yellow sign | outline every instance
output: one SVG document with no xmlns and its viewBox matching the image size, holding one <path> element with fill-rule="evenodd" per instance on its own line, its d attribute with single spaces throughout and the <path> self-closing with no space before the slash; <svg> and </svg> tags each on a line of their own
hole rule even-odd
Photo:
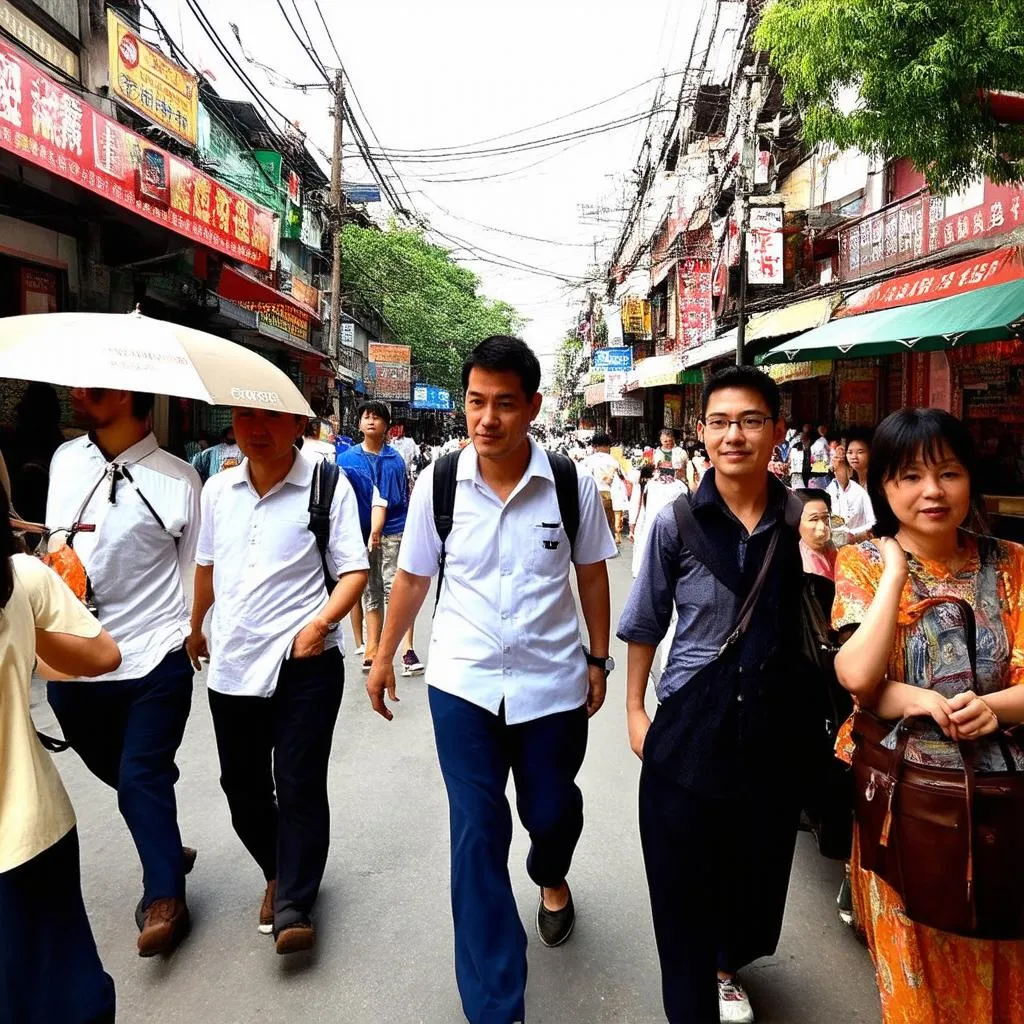
<svg viewBox="0 0 1024 1024">
<path fill-rule="evenodd" d="M 621 308 L 621 316 L 624 333 L 647 338 L 651 337 L 651 305 L 649 301 L 635 297 L 628 297 L 623 300 Z"/>
<path fill-rule="evenodd" d="M 194 147 L 197 143 L 199 90 L 197 79 L 141 39 L 136 31 L 107 8 L 109 58 L 110 92 L 117 100 L 185 144 Z"/>
<path fill-rule="evenodd" d="M 833 369 L 832 362 L 828 360 L 815 360 L 769 365 L 761 368 L 778 384 L 784 384 L 817 377 L 830 375 Z"/>
<path fill-rule="evenodd" d="M 79 58 L 75 53 L 33 22 L 7 0 L 0 0 L 0 28 L 18 42 L 72 79 L 79 80 Z"/>
</svg>

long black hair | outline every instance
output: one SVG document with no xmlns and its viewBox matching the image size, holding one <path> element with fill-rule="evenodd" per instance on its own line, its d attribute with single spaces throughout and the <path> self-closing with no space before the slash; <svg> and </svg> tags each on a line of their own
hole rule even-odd
<svg viewBox="0 0 1024 1024">
<path fill-rule="evenodd" d="M 0 485 L 0 609 L 5 608 L 10 600 L 14 590 L 14 571 L 10 557 L 21 550 L 16 537 L 10 523 L 10 504 L 6 490 Z"/>
<path fill-rule="evenodd" d="M 928 464 L 939 463 L 947 449 L 964 466 L 970 481 L 971 510 L 978 523 L 984 523 L 980 513 L 976 451 L 974 443 L 965 425 L 945 410 L 933 409 L 904 409 L 887 416 L 875 431 L 871 446 L 868 474 L 868 488 L 876 520 L 873 532 L 882 537 L 894 537 L 901 526 L 885 495 L 884 485 L 897 477 L 919 459 Z"/>
</svg>

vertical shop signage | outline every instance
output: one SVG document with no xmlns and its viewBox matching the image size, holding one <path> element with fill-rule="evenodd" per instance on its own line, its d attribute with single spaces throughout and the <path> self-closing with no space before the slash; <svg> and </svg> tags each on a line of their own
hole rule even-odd
<svg viewBox="0 0 1024 1024">
<path fill-rule="evenodd" d="M 108 7 L 107 14 L 110 87 L 111 94 L 122 104 L 190 147 L 195 147 L 197 141 L 199 92 L 197 79 L 140 38 L 134 29 Z"/>
<path fill-rule="evenodd" d="M 411 383 L 411 348 L 407 346 L 376 343 L 371 343 L 368 347 L 368 358 L 375 368 L 373 393 L 375 398 L 406 402 L 410 401 Z"/>
<path fill-rule="evenodd" d="M 679 324 L 678 337 L 682 348 L 686 349 L 701 345 L 713 329 L 712 312 L 713 307 L 712 284 L 712 262 L 710 258 L 683 258 L 678 265 L 678 306 Z"/>
<path fill-rule="evenodd" d="M 101 113 L 19 56 L 13 48 L 0 41 L 0 149 L 12 152 L 17 158 L 72 182 L 180 235 L 261 269 L 270 269 L 272 249 L 276 247 L 276 228 L 272 212 L 220 184 L 191 165 L 152 145 L 149 141 Z"/>
<path fill-rule="evenodd" d="M 749 227 L 747 239 L 748 269 L 747 277 L 748 283 L 758 285 L 781 285 L 784 281 L 783 213 L 782 207 L 752 207 L 749 212 Z"/>
</svg>

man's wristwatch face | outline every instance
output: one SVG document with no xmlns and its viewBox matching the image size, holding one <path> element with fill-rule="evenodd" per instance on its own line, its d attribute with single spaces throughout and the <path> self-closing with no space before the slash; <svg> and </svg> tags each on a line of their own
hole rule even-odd
<svg viewBox="0 0 1024 1024">
<path fill-rule="evenodd" d="M 586 658 L 588 664 L 597 667 L 604 669 L 606 674 L 610 674 L 615 669 L 615 663 L 612 657 L 603 658 L 587 653 Z"/>
</svg>

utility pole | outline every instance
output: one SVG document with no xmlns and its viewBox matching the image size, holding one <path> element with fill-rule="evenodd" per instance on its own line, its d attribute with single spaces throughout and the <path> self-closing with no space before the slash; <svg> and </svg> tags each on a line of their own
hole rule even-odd
<svg viewBox="0 0 1024 1024">
<path fill-rule="evenodd" d="M 738 318 L 736 340 L 736 365 L 741 366 L 745 363 L 747 281 L 748 273 L 748 243 L 751 184 L 753 176 L 752 170 L 753 148 L 751 137 L 751 128 L 754 120 L 751 108 L 751 79 L 748 73 L 745 77 L 743 100 L 741 104 L 740 119 L 741 146 L 738 170 L 737 195 L 740 205 L 739 244 L 740 248 L 740 260 L 739 264 L 740 278 L 738 304 Z"/>
<path fill-rule="evenodd" d="M 342 307 L 342 231 L 344 204 L 344 195 L 342 183 L 342 163 L 343 117 L 345 98 L 343 71 L 337 69 L 333 88 L 334 100 L 334 132 L 331 168 L 330 203 L 330 219 L 333 225 L 332 239 L 331 290 L 331 315 L 329 325 L 328 354 L 335 359 L 339 357 L 340 322 Z"/>
</svg>

